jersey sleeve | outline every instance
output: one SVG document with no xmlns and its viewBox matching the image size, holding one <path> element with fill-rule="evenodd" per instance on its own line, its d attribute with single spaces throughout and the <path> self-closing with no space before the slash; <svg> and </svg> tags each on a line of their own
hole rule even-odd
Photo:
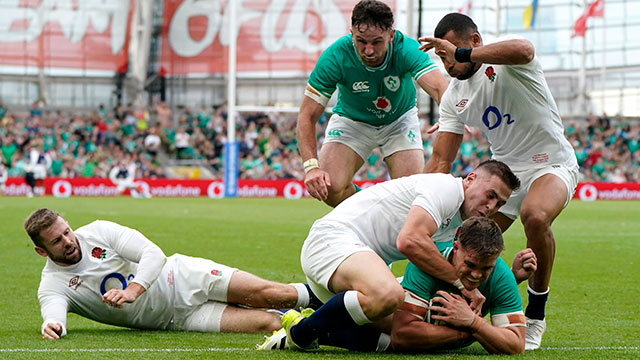
<svg viewBox="0 0 640 360">
<path fill-rule="evenodd" d="M 459 118 L 455 108 L 454 98 L 452 94 L 454 93 L 453 88 L 454 84 L 450 84 L 450 88 L 444 93 L 439 110 L 439 125 L 439 131 L 444 132 L 449 132 L 457 134 L 464 134 L 464 122 Z"/>
<path fill-rule="evenodd" d="M 502 258 L 498 258 L 491 281 L 491 307 L 489 310 L 492 318 L 497 315 L 504 314 L 513 314 L 522 313 L 522 302 L 520 299 L 520 294 L 518 291 L 518 285 L 514 276 L 509 267 Z"/>
<path fill-rule="evenodd" d="M 133 281 L 141 285 L 146 289 L 157 279 L 166 261 L 166 257 L 162 250 L 138 231 L 109 221 L 95 221 L 94 231 L 100 234 L 107 243 L 122 257 L 133 262 L 138 263 L 137 273 Z"/>
<path fill-rule="evenodd" d="M 58 293 L 50 289 L 44 289 L 41 287 L 38 291 L 38 298 L 41 309 L 41 315 L 43 319 L 43 322 L 41 326 L 41 334 L 48 323 L 60 323 L 62 328 L 61 336 L 65 336 L 67 332 L 66 327 L 68 304 L 67 300 L 64 295 Z"/>
<path fill-rule="evenodd" d="M 328 100 L 335 91 L 340 80 L 342 72 L 342 67 L 339 62 L 342 57 L 340 54 L 344 49 L 344 39 L 341 38 L 324 51 L 320 56 L 308 80 L 308 85 L 313 90 Z"/>
<path fill-rule="evenodd" d="M 458 210 L 463 200 L 463 190 L 457 179 L 449 175 L 443 175 L 436 177 L 431 177 L 426 181 L 420 181 L 417 185 L 417 195 L 411 206 L 418 206 L 429 212 L 439 228 L 445 219 L 453 217 Z"/>
<path fill-rule="evenodd" d="M 403 49 L 401 58 L 404 62 L 404 66 L 408 72 L 410 72 L 413 78 L 417 81 L 422 76 L 430 71 L 437 70 L 437 66 L 431 59 L 428 54 L 420 50 L 419 49 L 419 43 L 415 40 L 407 36 L 403 36 Z"/>
</svg>

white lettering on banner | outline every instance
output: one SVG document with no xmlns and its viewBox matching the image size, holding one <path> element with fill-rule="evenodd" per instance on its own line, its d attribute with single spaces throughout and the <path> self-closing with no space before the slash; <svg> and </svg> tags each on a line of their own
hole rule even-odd
<svg viewBox="0 0 640 360">
<path fill-rule="evenodd" d="M 341 12 L 333 0 L 296 0 L 290 9 L 291 15 L 287 16 L 284 30 L 278 40 L 276 30 L 282 19 L 289 0 L 271 0 L 264 13 L 243 7 L 244 0 L 239 0 L 237 5 L 238 21 L 238 29 L 243 24 L 263 15 L 261 26 L 260 37 L 263 48 L 268 52 L 277 52 L 284 48 L 295 49 L 308 53 L 313 53 L 325 49 L 336 39 L 347 32 L 347 25 Z M 216 35 L 220 32 L 220 44 L 226 47 L 229 43 L 229 6 L 225 7 L 224 15 L 221 15 L 221 0 L 184 0 L 178 7 L 173 15 L 169 25 L 168 36 L 169 45 L 176 54 L 185 57 L 193 57 L 200 53 L 214 42 Z M 312 4 L 323 24 L 325 37 L 315 44 L 309 39 L 317 29 L 312 26 L 305 30 L 306 14 Z M 207 17 L 207 28 L 204 36 L 198 40 L 194 40 L 189 33 L 189 19 L 198 16 Z"/>
<path fill-rule="evenodd" d="M 99 33 L 103 33 L 109 29 L 109 24 L 111 19 L 111 54 L 119 53 L 123 48 L 127 34 L 127 26 L 130 0 L 84 0 L 80 1 L 68 0 L 42 0 L 37 7 L 26 7 L 20 6 L 21 0 L 3 0 L 2 5 L 2 16 L 0 16 L 0 42 L 30 42 L 41 36 L 45 25 L 49 23 L 57 23 L 61 29 L 64 37 L 74 43 L 78 43 L 85 37 L 89 24 Z M 25 28 L 12 28 L 15 22 L 23 22 L 29 25 Z"/>
<path fill-rule="evenodd" d="M 621 189 L 605 190 L 600 190 L 598 193 L 598 199 L 607 200 L 640 200 L 640 191 L 634 190 L 630 190 L 626 188 Z"/>
<path fill-rule="evenodd" d="M 150 188 L 151 194 L 156 197 L 197 197 L 201 195 L 201 189 L 197 187 L 193 187 L 178 185 L 175 186 L 168 185 L 160 187 L 160 186 Z"/>
<path fill-rule="evenodd" d="M 91 184 L 87 186 L 74 186 L 72 190 L 74 196 L 114 196 L 118 194 L 116 186 L 102 184 L 96 185 Z"/>
<path fill-rule="evenodd" d="M 256 185 L 251 186 L 240 186 L 237 193 L 238 197 L 277 197 L 277 188 L 269 187 L 260 187 Z"/>
</svg>

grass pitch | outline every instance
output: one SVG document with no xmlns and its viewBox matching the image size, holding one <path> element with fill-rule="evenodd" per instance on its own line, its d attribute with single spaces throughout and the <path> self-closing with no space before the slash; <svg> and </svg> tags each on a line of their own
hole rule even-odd
<svg viewBox="0 0 640 360">
<path fill-rule="evenodd" d="M 99 324 L 71 314 L 68 320 L 68 335 L 60 341 L 47 341 L 40 338 L 41 319 L 36 293 L 44 260 L 33 251 L 33 246 L 21 226 L 28 213 L 40 207 L 48 207 L 60 212 L 74 229 L 97 219 L 111 220 L 137 229 L 159 245 L 167 255 L 175 253 L 203 257 L 248 271 L 269 279 L 284 282 L 305 281 L 299 263 L 299 251 L 313 221 L 330 211 L 325 205 L 313 200 L 257 199 L 192 199 L 70 198 L 66 199 L 1 197 L 0 202 L 0 216 L 3 249 L 0 253 L 0 303 L 2 307 L 0 322 L 0 358 L 102 358 L 152 358 L 156 359 L 195 358 L 251 359 L 258 358 L 364 358 L 379 359 L 408 357 L 403 355 L 351 353 L 333 348 L 324 348 L 317 353 L 259 352 L 252 350 L 254 345 L 262 340 L 262 335 L 137 331 Z M 575 201 L 559 217 L 553 227 L 557 241 L 557 253 L 547 311 L 548 326 L 542 349 L 524 354 L 525 358 L 572 359 L 597 358 L 640 358 L 640 295 L 637 274 L 640 269 L 640 202 L 625 201 L 613 202 L 599 201 L 590 203 Z M 514 253 L 526 245 L 522 226 L 516 222 L 505 234 L 506 247 L 503 257 L 510 265 Z M 414 356 L 420 358 L 473 358 L 487 355 L 480 345 L 453 352 Z M 404 264 L 394 265 L 394 272 L 401 274 Z M 521 294 L 526 295 L 526 284 L 520 284 Z"/>
</svg>

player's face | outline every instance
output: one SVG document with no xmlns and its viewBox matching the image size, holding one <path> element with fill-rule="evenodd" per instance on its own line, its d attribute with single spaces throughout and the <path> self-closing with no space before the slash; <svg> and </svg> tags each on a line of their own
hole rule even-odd
<svg viewBox="0 0 640 360">
<path fill-rule="evenodd" d="M 459 80 L 464 80 L 468 79 L 476 72 L 480 65 L 472 62 L 461 63 L 457 62 L 451 63 L 447 61 L 445 57 L 440 57 L 446 70 L 450 76 Z M 460 39 L 453 31 L 449 31 L 443 38 L 459 48 L 470 48 L 474 47 L 472 41 L 468 39 L 464 40 Z"/>
<path fill-rule="evenodd" d="M 498 255 L 490 257 L 481 257 L 474 251 L 470 249 L 465 249 L 460 246 L 456 241 L 454 245 L 453 265 L 459 278 L 467 290 L 472 290 L 476 288 L 484 282 L 488 278 L 495 266 Z"/>
<path fill-rule="evenodd" d="M 360 25 L 352 28 L 351 30 L 353 43 L 354 43 L 358 54 L 365 65 L 373 67 L 379 66 L 383 63 L 391 41 L 392 41 L 395 31 L 395 29 L 383 30 L 375 26 Z"/>
<path fill-rule="evenodd" d="M 498 176 L 489 174 L 482 171 L 470 173 L 464 181 L 467 185 L 464 194 L 464 200 L 461 209 L 461 215 L 463 219 L 474 216 L 488 217 L 496 213 L 501 206 L 504 205 L 510 196 L 512 191 Z"/>
<path fill-rule="evenodd" d="M 40 233 L 42 241 L 43 248 L 36 247 L 36 252 L 43 256 L 47 256 L 58 265 L 64 266 L 76 264 L 81 260 L 82 256 L 80 247 L 76 237 L 69 225 L 62 217 L 58 217 L 55 223 L 45 230 Z"/>
</svg>

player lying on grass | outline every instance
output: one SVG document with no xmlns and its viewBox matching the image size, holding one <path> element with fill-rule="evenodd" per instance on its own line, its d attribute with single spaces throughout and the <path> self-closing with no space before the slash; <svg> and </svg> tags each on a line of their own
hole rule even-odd
<svg viewBox="0 0 640 360">
<path fill-rule="evenodd" d="M 161 249 L 138 231 L 109 221 L 95 221 L 73 231 L 65 219 L 56 212 L 48 209 L 39 209 L 31 214 L 24 223 L 25 229 L 35 245 L 35 252 L 48 259 L 42 273 L 38 294 L 43 319 L 42 334 L 44 338 L 57 339 L 66 334 L 67 311 L 102 323 L 138 329 L 177 330 L 212 332 L 268 332 L 281 328 L 280 317 L 275 313 L 263 311 L 259 308 L 290 308 L 308 305 L 310 296 L 305 284 L 284 284 L 268 281 L 246 272 L 204 259 L 175 254 L 167 258 Z"/>
<path fill-rule="evenodd" d="M 525 319 L 516 283 L 526 280 L 535 272 L 537 265 L 535 255 L 531 249 L 522 250 L 516 256 L 511 270 L 499 256 L 504 247 L 503 239 L 499 228 L 493 220 L 473 216 L 462 223 L 457 240 L 452 243 L 437 243 L 440 252 L 455 269 L 460 279 L 467 288 L 477 288 L 486 298 L 482 311 L 482 317 L 491 314 L 491 323 L 475 313 L 455 287 L 424 272 L 410 262 L 407 267 L 402 283 L 405 290 L 405 300 L 393 317 L 391 336 L 366 325 L 348 330 L 324 333 L 319 336 L 319 344 L 336 346 L 359 351 L 384 351 L 423 352 L 465 347 L 478 340 L 488 352 L 500 354 L 515 354 L 524 352 L 525 338 Z M 269 350 L 286 348 L 286 331 L 281 329 L 259 348 Z"/>
</svg>

